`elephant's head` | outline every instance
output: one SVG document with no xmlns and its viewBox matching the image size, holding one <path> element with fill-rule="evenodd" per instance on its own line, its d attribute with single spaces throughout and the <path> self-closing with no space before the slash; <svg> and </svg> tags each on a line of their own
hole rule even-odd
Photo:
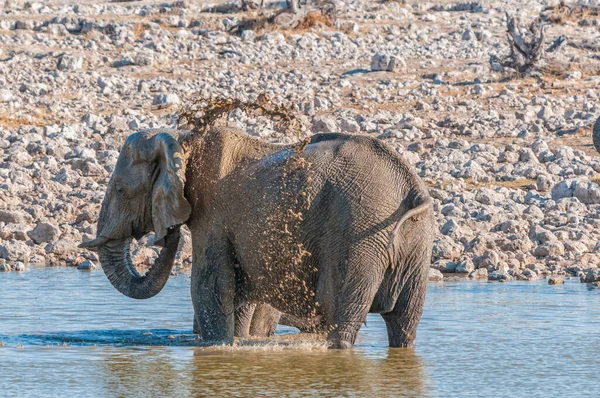
<svg viewBox="0 0 600 398">
<path fill-rule="evenodd" d="M 596 121 L 593 128 L 593 143 L 595 148 L 599 153 L 600 151 L 600 116 Z"/>
<path fill-rule="evenodd" d="M 132 134 L 128 137 L 123 146 L 107 189 L 98 220 L 96 239 L 82 243 L 80 247 L 94 249 L 98 251 L 103 270 L 114 287 L 122 293 L 131 298 L 142 299 L 150 298 L 162 290 L 171 272 L 179 239 L 179 226 L 188 220 L 192 208 L 184 196 L 185 174 L 185 166 L 184 151 L 174 136 L 162 130 L 149 130 Z M 151 269 L 143 276 L 138 273 L 131 258 L 130 245 L 132 238 L 138 239 L 153 230 L 155 234 L 154 244 L 165 247 Z"/>
</svg>

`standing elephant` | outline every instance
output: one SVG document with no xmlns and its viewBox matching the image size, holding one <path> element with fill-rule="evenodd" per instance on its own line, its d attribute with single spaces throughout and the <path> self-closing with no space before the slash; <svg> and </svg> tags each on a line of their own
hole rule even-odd
<svg viewBox="0 0 600 398">
<path fill-rule="evenodd" d="M 236 316 L 236 308 L 251 308 L 253 303 L 265 303 L 286 314 L 301 319 L 319 319 L 326 328 L 331 348 L 348 348 L 352 346 L 361 325 L 369 312 L 382 314 L 386 324 L 390 347 L 413 347 L 424 301 L 435 227 L 431 200 L 425 187 L 410 166 L 380 141 L 368 137 L 339 134 L 318 134 L 297 147 L 269 145 L 232 129 L 216 129 L 203 136 L 163 130 L 141 131 L 128 137 L 120 154 L 100 212 L 97 238 L 82 245 L 97 248 L 103 268 L 110 281 L 121 292 L 133 298 L 149 298 L 160 291 L 168 278 L 179 239 L 179 226 L 186 222 L 192 233 L 193 262 L 191 287 L 196 329 L 206 341 L 231 343 L 235 333 L 246 334 L 251 326 L 251 315 Z M 165 246 L 155 264 L 145 276 L 140 276 L 133 265 L 128 247 L 131 237 L 138 238 L 151 231 L 155 232 L 155 244 Z"/>
</svg>

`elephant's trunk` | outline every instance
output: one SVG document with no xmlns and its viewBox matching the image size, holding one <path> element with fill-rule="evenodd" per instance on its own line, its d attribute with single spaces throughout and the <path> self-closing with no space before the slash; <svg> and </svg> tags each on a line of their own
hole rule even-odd
<svg viewBox="0 0 600 398">
<path fill-rule="evenodd" d="M 119 240 L 111 240 L 97 248 L 103 270 L 111 283 L 119 292 L 131 298 L 138 299 L 147 299 L 153 297 L 161 291 L 169 278 L 177 251 L 180 235 L 179 226 L 172 229 L 165 237 L 165 244 L 159 256 L 148 272 L 144 275 L 139 274 L 131 257 L 130 246 L 131 238 Z"/>
<path fill-rule="evenodd" d="M 600 116 L 596 121 L 593 128 L 593 143 L 595 148 L 599 153 L 600 151 Z"/>
</svg>

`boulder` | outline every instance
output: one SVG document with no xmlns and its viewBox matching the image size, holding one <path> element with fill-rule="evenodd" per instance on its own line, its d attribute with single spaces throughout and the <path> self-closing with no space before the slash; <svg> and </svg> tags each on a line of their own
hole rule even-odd
<svg viewBox="0 0 600 398">
<path fill-rule="evenodd" d="M 33 230 L 27 232 L 28 236 L 37 244 L 39 244 L 54 241 L 59 237 L 60 233 L 60 229 L 56 226 L 52 224 L 46 222 L 42 222 L 37 224 Z"/>
<path fill-rule="evenodd" d="M 377 53 L 372 57 L 371 64 L 371 70 L 375 72 L 376 71 L 381 71 L 394 72 L 398 68 L 403 68 L 406 66 L 405 62 L 401 59 L 393 56 Z"/>
<path fill-rule="evenodd" d="M 431 268 L 429 269 L 428 280 L 430 282 L 436 282 L 443 281 L 444 278 L 442 273 L 440 271 L 433 268 Z"/>
<path fill-rule="evenodd" d="M 86 259 L 78 264 L 77 269 L 77 270 L 88 271 L 92 271 L 96 269 L 97 267 L 95 264 L 95 263 L 88 259 Z"/>
</svg>

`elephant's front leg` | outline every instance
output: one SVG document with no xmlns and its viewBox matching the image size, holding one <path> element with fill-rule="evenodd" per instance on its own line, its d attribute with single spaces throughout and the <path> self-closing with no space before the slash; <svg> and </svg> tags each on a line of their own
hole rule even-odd
<svg viewBox="0 0 600 398">
<path fill-rule="evenodd" d="M 231 250 L 224 245 L 220 246 L 212 245 L 205 250 L 204 254 L 194 266 L 192 281 L 192 297 L 195 315 L 194 328 L 198 330 L 203 340 L 216 343 L 233 343 L 234 333 L 234 306 L 235 284 L 234 261 Z"/>
</svg>

